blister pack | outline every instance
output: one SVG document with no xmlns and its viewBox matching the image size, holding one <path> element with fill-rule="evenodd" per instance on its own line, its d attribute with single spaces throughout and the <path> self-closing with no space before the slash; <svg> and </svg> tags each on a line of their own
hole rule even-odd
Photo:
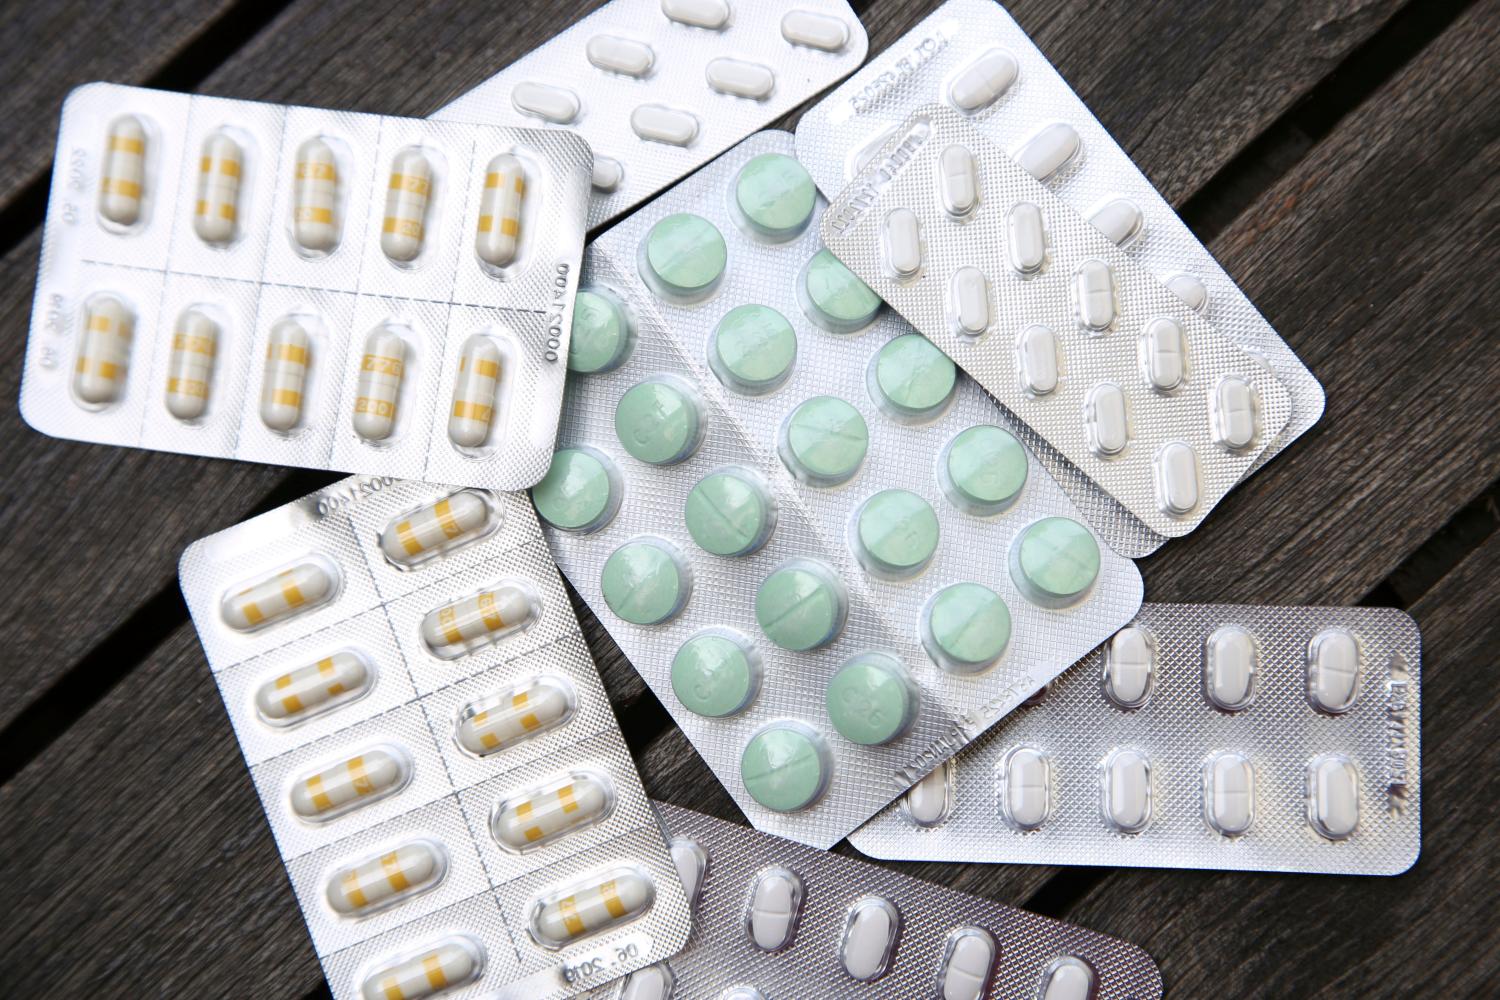
<svg viewBox="0 0 1500 1000">
<path fill-rule="evenodd" d="M 435 118 L 489 123 L 542 124 L 578 131 L 594 150 L 589 228 L 603 224 L 675 182 L 769 122 L 795 108 L 855 70 L 864 60 L 869 39 L 846 0 L 798 0 L 790 5 L 757 0 L 613 0 L 434 114 Z"/>
<path fill-rule="evenodd" d="M 1161 975 L 1148 953 L 1128 942 L 836 854 L 816 851 L 749 828 L 661 802 L 655 804 L 672 837 L 671 846 L 693 910 L 693 929 L 687 947 L 671 960 L 634 973 L 612 991 L 595 993 L 595 1000 L 665 1000 L 669 997 L 716 997 L 737 1000 L 814 996 L 832 998 L 1042 998 L 1046 1000 L 1148 1000 L 1162 996 Z"/>
<path fill-rule="evenodd" d="M 1105 865 L 1397 875 L 1414 864 L 1420 847 L 1420 636 L 1412 618 L 1395 609 L 1147 604 L 1134 622 L 1039 695 L 849 838 L 857 848 L 875 857 L 976 862 Z"/>
<path fill-rule="evenodd" d="M 531 491 L 558 562 L 756 826 L 827 848 L 1127 621 L 1139 606 L 1143 587 L 1135 566 L 1097 541 L 1079 512 L 1008 430 L 1000 408 L 819 244 L 816 222 L 824 204 L 793 153 L 789 132 L 754 135 L 704 170 L 595 240 L 586 251 L 559 450 L 550 473 Z"/>
<path fill-rule="evenodd" d="M 1290 393 L 1290 415 L 1286 427 L 1251 467 L 1258 468 L 1312 426 L 1323 412 L 1324 394 L 1318 382 L 1001 5 L 987 0 L 950 0 L 802 116 L 797 129 L 798 153 L 826 195 L 835 197 L 898 124 L 919 107 L 940 100 L 967 116 L 981 131 L 1011 152 L 1070 207 L 1086 218 L 1205 317 L 1218 331 L 1264 361 Z M 1108 524 L 1106 534 L 1123 554 L 1141 557 L 1164 540 L 1048 446 L 1033 449 L 1080 505 Z"/>
<path fill-rule="evenodd" d="M 554 130 L 475 126 L 234 100 L 92 83 L 72 91 L 64 105 L 22 383 L 21 410 L 28 424 L 53 436 L 191 454 L 508 489 L 530 486 L 547 470 L 555 437 L 588 198 L 590 151 L 582 138 Z"/>
<path fill-rule="evenodd" d="M 676 953 L 686 938 L 689 914 L 671 859 L 526 496 L 359 476 L 192 544 L 181 559 L 181 586 L 335 998 L 370 1000 L 443 996 L 565 997 Z"/>
</svg>

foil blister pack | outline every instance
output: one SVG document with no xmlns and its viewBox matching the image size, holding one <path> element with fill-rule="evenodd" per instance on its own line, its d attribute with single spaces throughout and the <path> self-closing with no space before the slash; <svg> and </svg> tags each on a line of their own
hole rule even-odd
<svg viewBox="0 0 1500 1000">
<path fill-rule="evenodd" d="M 746 136 L 792 110 L 855 70 L 863 62 L 868 43 L 864 28 L 846 0 L 800 0 L 791 6 L 744 0 L 613 0 L 436 113 L 434 118 L 491 123 L 545 125 L 577 131 L 587 139 L 594 152 L 589 229 L 611 220 L 701 166 Z"/>
<path fill-rule="evenodd" d="M 1420 635 L 1411 617 L 1394 609 L 1146 604 L 1135 621 L 1046 690 L 849 838 L 866 855 L 894 859 L 1164 867 L 1392 875 L 1412 866 L 1420 849 Z"/>
<path fill-rule="evenodd" d="M 369 998 L 444 996 L 569 997 L 678 951 L 689 922 L 679 881 L 526 496 L 357 476 L 192 544 L 181 559 L 182 588 L 334 996 Z"/>
<path fill-rule="evenodd" d="M 21 411 L 29 424 L 53 436 L 176 452 L 505 489 L 528 487 L 546 472 L 555 437 L 587 206 L 590 151 L 582 138 L 553 130 L 479 126 L 251 102 L 91 83 L 74 90 L 64 103 L 22 384 Z"/>
<path fill-rule="evenodd" d="M 1130 619 L 1141 602 L 1142 582 L 1133 564 L 1099 543 L 1062 491 L 1017 441 L 1001 408 L 819 245 L 816 219 L 823 207 L 785 132 L 754 135 L 681 186 L 596 239 L 586 251 L 564 417 L 553 469 L 532 491 L 556 560 L 757 827 L 827 848 Z"/>
</svg>

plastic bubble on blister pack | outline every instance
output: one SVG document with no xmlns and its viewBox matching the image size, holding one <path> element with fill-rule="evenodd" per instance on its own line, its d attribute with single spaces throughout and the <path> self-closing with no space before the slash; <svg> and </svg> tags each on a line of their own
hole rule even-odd
<svg viewBox="0 0 1500 1000">
<path fill-rule="evenodd" d="M 546 471 L 555 435 L 585 224 L 590 153 L 582 138 L 553 130 L 469 125 L 240 101 L 94 83 L 74 90 L 64 104 L 20 402 L 28 423 L 56 436 L 175 452 L 510 489 L 531 485 Z"/>
<path fill-rule="evenodd" d="M 904 859 L 1376 874 L 1398 874 L 1413 865 L 1420 847 L 1420 634 L 1408 615 L 1388 608 L 1146 604 L 1133 622 L 1063 675 L 1039 698 L 1005 720 L 849 837 L 855 846 L 871 856 Z"/>
<path fill-rule="evenodd" d="M 335 997 L 430 996 L 467 986 L 486 995 L 511 989 L 530 997 L 570 997 L 677 951 L 687 934 L 686 899 L 526 496 L 382 478 L 352 478 L 191 545 L 181 560 L 182 589 Z"/>
</svg>

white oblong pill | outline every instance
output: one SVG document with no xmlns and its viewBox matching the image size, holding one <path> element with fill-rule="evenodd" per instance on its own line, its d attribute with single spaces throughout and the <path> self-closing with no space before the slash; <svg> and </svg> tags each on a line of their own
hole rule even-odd
<svg viewBox="0 0 1500 1000">
<path fill-rule="evenodd" d="M 1014 157 L 1018 164 L 1040 182 L 1045 183 L 1076 157 L 1081 147 L 1081 140 L 1077 132 L 1070 126 L 1064 123 L 1054 123 L 1045 127 L 1026 142 L 1016 153 Z"/>
<path fill-rule="evenodd" d="M 635 971 L 627 977 L 618 994 L 617 1000 L 669 1000 L 675 984 L 675 978 L 669 967 L 664 961 Z"/>
<path fill-rule="evenodd" d="M 957 333 L 977 337 L 988 329 L 991 318 L 988 281 L 984 274 L 975 267 L 967 266 L 955 271 L 950 282 L 950 305 Z"/>
<path fill-rule="evenodd" d="M 910 208 L 898 207 L 890 211 L 885 217 L 882 236 L 887 264 L 899 279 L 908 279 L 915 275 L 921 267 L 922 257 L 919 219 Z"/>
<path fill-rule="evenodd" d="M 1107 382 L 1095 385 L 1086 396 L 1084 418 L 1091 450 L 1102 457 L 1119 454 L 1127 446 L 1130 430 L 1125 395 L 1119 386 L 1113 383 Z"/>
<path fill-rule="evenodd" d="M 677 146 L 687 146 L 695 139 L 698 131 L 698 120 L 690 113 L 655 104 L 638 106 L 631 114 L 630 121 L 633 131 L 642 139 Z"/>
<path fill-rule="evenodd" d="M 314 136 L 303 142 L 297 149 L 294 174 L 293 211 L 293 235 L 298 247 L 312 254 L 330 253 L 338 244 L 341 233 L 341 220 L 338 214 L 338 194 L 340 181 L 337 160 L 332 147 L 320 137 Z"/>
<path fill-rule="evenodd" d="M 376 747 L 350 757 L 324 770 L 297 780 L 290 793 L 290 805 L 296 814 L 307 820 L 323 820 L 330 819 L 350 809 L 393 793 L 403 786 L 410 772 L 410 766 L 403 754 L 393 748 Z"/>
<path fill-rule="evenodd" d="M 1176 321 L 1166 317 L 1158 317 L 1148 323 L 1142 335 L 1141 356 L 1147 379 L 1152 388 L 1164 392 L 1170 392 L 1180 386 L 1186 374 L 1187 356 L 1187 340 L 1181 327 Z"/>
<path fill-rule="evenodd" d="M 526 171 L 519 158 L 509 153 L 501 153 L 487 164 L 476 231 L 476 254 L 482 262 L 496 268 L 506 268 L 515 261 L 520 246 L 522 207 L 526 194 Z"/>
<path fill-rule="evenodd" d="M 1208 291 L 1202 281 L 1192 275 L 1180 272 L 1164 279 L 1168 289 L 1192 309 L 1201 314 L 1206 310 L 1208 303 Z"/>
<path fill-rule="evenodd" d="M 1307 801 L 1309 821 L 1316 831 L 1327 840 L 1346 840 L 1357 828 L 1359 816 L 1359 778 L 1354 763 L 1342 754 L 1323 754 L 1310 761 L 1307 770 Z"/>
<path fill-rule="evenodd" d="M 1253 700 L 1258 657 L 1258 648 L 1255 638 L 1245 629 L 1236 625 L 1226 625 L 1217 629 L 1205 639 L 1204 660 L 1204 677 L 1205 693 L 1210 702 L 1224 711 L 1238 711 L 1248 707 Z"/>
<path fill-rule="evenodd" d="M 370 668 L 362 656 L 351 650 L 340 650 L 313 663 L 302 666 L 267 680 L 256 689 L 255 704 L 260 718 L 273 725 L 285 725 L 298 722 L 360 696 L 367 690 L 371 676 Z"/>
<path fill-rule="evenodd" d="M 607 193 L 615 191 L 623 179 L 623 165 L 617 160 L 596 153 L 593 158 L 591 181 L 591 186 L 596 190 Z"/>
<path fill-rule="evenodd" d="M 1144 213 L 1134 202 L 1124 198 L 1116 198 L 1097 208 L 1089 217 L 1089 222 L 1116 246 L 1124 247 L 1138 238 L 1144 226 Z"/>
<path fill-rule="evenodd" d="M 1178 516 L 1186 515 L 1196 508 L 1200 499 L 1199 466 L 1196 451 L 1184 441 L 1171 441 L 1159 448 L 1153 460 L 1153 480 L 1158 508 L 1168 514 Z"/>
<path fill-rule="evenodd" d="M 1044 974 L 1041 1000 L 1091 1000 L 1094 994 L 1095 975 L 1091 967 L 1082 960 L 1072 956 L 1066 956 L 1053 962 Z"/>
<path fill-rule="evenodd" d="M 538 903 L 534 909 L 531 924 L 534 935 L 545 946 L 561 947 L 583 937 L 634 919 L 650 907 L 654 900 L 654 886 L 645 875 L 633 870 L 623 869 L 609 874 L 610 877 L 588 883 L 555 900 Z"/>
<path fill-rule="evenodd" d="M 441 878 L 446 867 L 445 858 L 436 844 L 426 840 L 416 840 L 399 846 L 390 851 L 337 871 L 331 876 L 325 889 L 325 896 L 334 911 L 344 916 L 363 915 L 432 888 Z"/>
<path fill-rule="evenodd" d="M 717 30 L 725 26 L 729 20 L 730 10 L 727 0 L 661 0 L 661 8 L 666 17 L 681 24 L 712 30 Z"/>
<path fill-rule="evenodd" d="M 669 848 L 675 867 L 682 882 L 690 913 L 695 908 L 708 861 L 707 853 L 699 844 L 685 837 L 677 837 L 670 841 Z"/>
<path fill-rule="evenodd" d="M 886 971 L 895 948 L 900 926 L 900 915 L 894 904 L 884 898 L 871 896 L 856 901 L 850 910 L 839 952 L 840 961 L 850 977 L 860 981 L 870 981 L 879 977 Z"/>
<path fill-rule="evenodd" d="M 949 935 L 939 973 L 938 994 L 940 1000 L 981 1000 L 989 984 L 997 951 L 995 940 L 989 932 L 979 927 L 967 926 L 958 928 Z"/>
<path fill-rule="evenodd" d="M 844 21 L 830 15 L 800 9 L 791 11 L 784 15 L 781 24 L 781 35 L 787 42 L 830 52 L 842 50 L 849 39 L 849 29 Z"/>
<path fill-rule="evenodd" d="M 434 655 L 450 659 L 497 640 L 528 624 L 534 615 L 532 603 L 526 591 L 515 585 L 502 585 L 434 609 L 423 617 L 420 628 L 423 640 Z"/>
<path fill-rule="evenodd" d="M 979 182 L 976 162 L 968 148 L 959 144 L 950 144 L 940 152 L 938 161 L 940 197 L 945 211 L 956 217 L 963 217 L 970 213 L 977 203 Z"/>
<path fill-rule="evenodd" d="M 475 448 L 483 446 L 490 436 L 501 373 L 501 354 L 495 343 L 483 334 L 475 334 L 466 340 L 461 350 L 459 368 L 455 378 L 453 404 L 448 424 L 449 439 L 458 447 Z"/>
<path fill-rule="evenodd" d="M 1149 700 L 1155 671 L 1156 654 L 1154 641 L 1146 631 L 1136 626 L 1128 626 L 1115 633 L 1105 648 L 1103 684 L 1105 695 L 1119 707 L 1127 709 L 1139 708 Z"/>
<path fill-rule="evenodd" d="M 473 755 L 482 757 L 499 752 L 569 722 L 573 714 L 574 703 L 565 681 L 545 677 L 526 681 L 465 706 L 461 711 L 455 729 L 455 737 L 460 746 Z"/>
<path fill-rule="evenodd" d="M 748 916 L 748 926 L 752 943 L 762 951 L 773 952 L 786 947 L 793 938 L 802 896 L 802 880 L 798 875 L 785 868 L 772 868 L 762 873 L 754 884 Z"/>
<path fill-rule="evenodd" d="M 1106 331 L 1113 326 L 1117 315 L 1115 279 L 1112 268 L 1102 260 L 1090 259 L 1080 263 L 1074 277 L 1074 289 L 1077 313 L 1080 325 L 1089 332 L 1098 333 Z"/>
<path fill-rule="evenodd" d="M 380 244 L 383 253 L 394 262 L 407 263 L 420 256 L 425 237 L 425 222 L 431 191 L 432 167 L 428 158 L 418 147 L 408 147 L 397 152 L 393 159 L 387 188 Z"/>
<path fill-rule="evenodd" d="M 1236 375 L 1222 377 L 1215 387 L 1211 401 L 1211 423 L 1215 442 L 1228 449 L 1241 449 L 1254 442 L 1258 426 L 1258 418 L 1255 392 L 1248 380 Z"/>
<path fill-rule="evenodd" d="M 181 420 L 194 420 L 204 413 L 209 398 L 219 335 L 219 325 L 198 308 L 189 308 L 181 314 L 174 332 L 169 360 L 165 402 L 169 413 Z"/>
<path fill-rule="evenodd" d="M 401 387 L 404 375 L 407 346 L 405 340 L 388 326 L 382 324 L 370 332 L 366 339 L 357 380 L 356 397 L 352 421 L 356 435 L 368 442 L 377 442 L 389 438 L 395 429 Z"/>
<path fill-rule="evenodd" d="M 945 764 L 935 768 L 910 788 L 904 797 L 904 806 L 908 815 L 917 824 L 924 827 L 935 825 L 945 818 L 950 808 L 948 770 L 949 765 Z"/>
<path fill-rule="evenodd" d="M 586 45 L 586 55 L 589 61 L 599 69 L 639 78 L 649 73 L 654 63 L 654 51 L 648 44 L 631 39 L 610 35 L 598 35 L 591 38 Z"/>
<path fill-rule="evenodd" d="M 378 968 L 365 979 L 361 988 L 362 1000 L 424 1000 L 439 993 L 467 985 L 476 979 L 482 967 L 483 955 L 475 944 L 466 939 L 451 938 L 440 942 L 434 946 L 407 959 Z"/>
<path fill-rule="evenodd" d="M 518 111 L 554 124 L 565 125 L 576 121 L 581 108 L 577 95 L 566 88 L 530 81 L 526 81 L 515 85 L 511 95 L 512 103 Z"/>
<path fill-rule="evenodd" d="M 388 560 L 403 566 L 415 565 L 438 553 L 465 543 L 488 530 L 494 518 L 491 508 L 477 492 L 464 490 L 392 519 L 381 533 L 380 540 L 381 549 Z"/>
<path fill-rule="evenodd" d="M 1057 388 L 1059 377 L 1058 341 L 1054 332 L 1046 326 L 1034 325 L 1023 330 L 1018 339 L 1017 347 L 1020 373 L 1023 388 L 1035 395 L 1048 395 Z"/>
<path fill-rule="evenodd" d="M 1134 833 L 1144 829 L 1150 819 L 1151 803 L 1150 764 L 1145 754 L 1133 749 L 1117 749 L 1105 759 L 1102 776 L 1102 812 L 1107 823 L 1116 830 L 1125 833 Z"/>
<path fill-rule="evenodd" d="M 1308 645 L 1306 670 L 1308 698 L 1313 707 L 1325 713 L 1338 714 L 1346 711 L 1353 705 L 1358 689 L 1361 654 L 1359 642 L 1353 634 L 1343 628 L 1330 628 L 1316 634 Z"/>
<path fill-rule="evenodd" d="M 580 828 L 599 821 L 613 808 L 613 792 L 605 776 L 578 771 L 561 781 L 556 781 L 502 798 L 495 808 L 491 824 L 493 835 L 500 845 L 516 852 L 522 852 L 554 842 Z"/>
<path fill-rule="evenodd" d="M 1012 268 L 1023 275 L 1037 272 L 1046 260 L 1046 239 L 1043 217 L 1040 208 L 1032 203 L 1023 201 L 1015 204 L 1007 214 L 1007 252 Z"/>
<path fill-rule="evenodd" d="M 136 115 L 126 114 L 113 119 L 107 130 L 105 151 L 102 162 L 98 212 L 107 221 L 121 227 L 132 227 L 140 220 L 143 205 L 147 136 L 143 122 Z"/>
<path fill-rule="evenodd" d="M 243 152 L 237 142 L 221 130 L 215 130 L 205 138 L 201 152 L 193 222 L 195 232 L 204 242 L 214 246 L 225 246 L 233 242 L 238 232 L 238 202 L 242 176 Z"/>
<path fill-rule="evenodd" d="M 286 432 L 295 428 L 301 421 L 305 400 L 304 391 L 311 362 L 311 339 L 303 326 L 291 317 L 284 317 L 273 326 L 268 336 L 260 408 L 261 421 L 272 431 Z"/>
<path fill-rule="evenodd" d="M 974 59 L 954 76 L 948 88 L 948 99 L 956 108 L 966 113 L 973 113 L 987 108 L 1002 96 L 1013 84 L 1018 74 L 1018 64 L 1014 57 L 1003 49 L 991 48 Z"/>
<path fill-rule="evenodd" d="M 706 79 L 710 87 L 717 92 L 762 101 L 773 92 L 776 77 L 770 68 L 758 63 L 725 57 L 719 57 L 710 61 L 705 68 Z"/>
<path fill-rule="evenodd" d="M 1254 807 L 1254 770 L 1249 760 L 1242 754 L 1235 752 L 1222 752 L 1211 757 L 1204 766 L 1204 802 L 1205 818 L 1212 828 L 1229 838 L 1246 833 L 1253 821 Z"/>
<path fill-rule="evenodd" d="M 226 624 L 239 631 L 251 631 L 318 607 L 333 597 L 336 590 L 337 574 L 321 561 L 309 560 L 270 576 L 231 590 L 221 601 L 221 615 Z"/>
<path fill-rule="evenodd" d="M 1047 818 L 1050 808 L 1050 764 L 1045 754 L 1035 748 L 1022 746 L 1014 748 L 1005 755 L 1003 764 L 1001 802 L 1003 819 L 1014 828 L 1021 830 L 1033 830 L 1039 828 Z"/>
<path fill-rule="evenodd" d="M 117 401 L 124 390 L 135 324 L 135 315 L 121 300 L 111 295 L 90 297 L 85 310 L 84 329 L 79 341 L 72 384 L 75 395 L 83 402 L 100 406 Z"/>
</svg>

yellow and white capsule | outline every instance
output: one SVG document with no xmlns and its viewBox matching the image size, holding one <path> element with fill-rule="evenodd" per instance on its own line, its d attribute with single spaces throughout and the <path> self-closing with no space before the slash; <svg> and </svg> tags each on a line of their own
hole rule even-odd
<svg viewBox="0 0 1500 1000">
<path fill-rule="evenodd" d="M 361 991 L 364 1000 L 423 1000 L 443 992 L 467 985 L 477 979 L 482 967 L 482 951 L 468 939 L 450 938 L 442 941 L 424 952 L 378 969 L 365 979 Z"/>
<path fill-rule="evenodd" d="M 421 625 L 422 638 L 433 653 L 444 658 L 453 658 L 477 646 L 493 642 L 529 623 L 534 612 L 528 594 L 518 586 L 503 585 L 435 609 L 424 616 Z"/>
<path fill-rule="evenodd" d="M 210 393 L 220 325 L 199 309 L 189 308 L 180 315 L 174 332 L 169 360 L 165 402 L 169 413 L 181 420 L 195 420 L 204 413 Z"/>
<path fill-rule="evenodd" d="M 461 712 L 455 731 L 456 740 L 463 749 L 477 756 L 493 754 L 567 722 L 573 712 L 573 704 L 563 682 L 549 678 L 537 678 L 468 706 Z"/>
<path fill-rule="evenodd" d="M 108 129 L 102 165 L 98 212 L 105 220 L 121 227 L 132 227 L 140 220 L 143 206 L 147 135 L 143 122 L 134 115 L 126 114 L 113 119 Z"/>
<path fill-rule="evenodd" d="M 414 840 L 386 853 L 333 873 L 326 888 L 326 897 L 334 912 L 346 916 L 359 916 L 387 906 L 431 888 L 441 880 L 446 868 L 446 860 L 440 847 L 428 840 Z"/>
<path fill-rule="evenodd" d="M 607 780 L 601 775 L 579 772 L 539 787 L 529 789 L 501 800 L 496 806 L 491 823 L 492 832 L 501 846 L 519 852 L 542 846 L 603 818 L 611 809 L 613 795 Z"/>
<path fill-rule="evenodd" d="M 227 595 L 221 603 L 221 614 L 226 624 L 239 631 L 249 631 L 275 623 L 297 614 L 313 609 L 331 599 L 336 592 L 337 574 L 320 561 L 309 560 L 250 584 Z"/>
<path fill-rule="evenodd" d="M 587 935 L 601 931 L 635 918 L 651 906 L 654 900 L 654 885 L 644 873 L 631 869 L 620 869 L 555 900 L 539 902 L 534 908 L 531 923 L 534 936 L 545 946 L 561 947 Z"/>
<path fill-rule="evenodd" d="M 311 360 L 311 339 L 301 324 L 291 317 L 284 317 L 273 326 L 268 337 L 260 409 L 263 424 L 275 431 L 290 431 L 300 423 L 304 401 L 304 390 Z"/>
<path fill-rule="evenodd" d="M 415 565 L 443 551 L 471 540 L 487 532 L 495 518 L 491 508 L 478 493 L 466 489 L 390 521 L 380 536 L 381 548 L 388 560 L 403 566 Z"/>
<path fill-rule="evenodd" d="M 256 709 L 264 720 L 274 725 L 286 725 L 300 721 L 359 696 L 367 690 L 371 677 L 370 668 L 360 654 L 347 650 L 341 650 L 310 664 L 304 665 L 266 681 L 257 688 L 255 698 Z"/>
<path fill-rule="evenodd" d="M 524 166 L 515 155 L 504 153 L 493 158 L 487 166 L 477 229 L 476 252 L 482 262 L 501 269 L 515 261 L 519 245 L 522 207 L 525 195 L 526 181 Z"/>
<path fill-rule="evenodd" d="M 409 147 L 399 151 L 393 159 L 386 197 L 384 217 L 380 243 L 382 250 L 389 259 L 398 263 L 408 263 L 420 256 L 425 238 L 425 220 L 431 194 L 432 168 L 428 158 L 418 147 Z"/>
<path fill-rule="evenodd" d="M 291 807 L 298 816 L 309 820 L 323 820 L 396 791 L 404 784 L 409 771 L 407 760 L 393 748 L 376 747 L 353 756 L 322 771 L 297 780 L 290 793 Z"/>
<path fill-rule="evenodd" d="M 381 325 L 372 330 L 366 340 L 359 373 L 352 424 L 357 434 L 366 441 L 380 441 L 389 437 L 394 430 L 406 356 L 406 341 L 387 325 Z"/>
<path fill-rule="evenodd" d="M 490 434 L 501 371 L 501 353 L 493 340 L 482 334 L 475 334 L 463 344 L 454 390 L 453 406 L 448 425 L 449 440 L 461 447 L 480 447 L 486 442 Z"/>
<path fill-rule="evenodd" d="M 340 222 L 337 211 L 339 180 L 337 160 L 331 146 L 321 138 L 314 135 L 300 145 L 296 155 L 293 198 L 293 239 L 302 250 L 315 255 L 328 253 L 337 246 L 340 236 Z"/>
<path fill-rule="evenodd" d="M 238 232 L 238 207 L 243 165 L 243 152 L 239 144 L 221 129 L 207 135 L 202 148 L 193 223 L 195 232 L 205 242 L 214 246 L 225 246 L 233 242 Z"/>
<path fill-rule="evenodd" d="M 84 323 L 75 364 L 73 387 L 76 395 L 83 403 L 98 405 L 112 403 L 119 399 L 124 390 L 135 322 L 135 315 L 121 300 L 110 294 L 92 297 L 86 305 Z"/>
</svg>

